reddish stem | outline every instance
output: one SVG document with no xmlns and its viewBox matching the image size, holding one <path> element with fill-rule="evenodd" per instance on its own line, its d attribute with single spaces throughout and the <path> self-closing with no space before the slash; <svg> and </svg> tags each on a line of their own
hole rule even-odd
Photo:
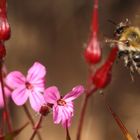
<svg viewBox="0 0 140 140">
<path fill-rule="evenodd" d="M 42 115 L 41 115 L 38 122 L 37 123 L 34 129 L 34 131 L 30 139 L 31 140 L 33 140 L 38 131 L 38 130 L 40 127 L 43 117 Z"/>
<path fill-rule="evenodd" d="M 2 71 L 2 63 L 3 63 L 1 60 L 0 65 L 0 78 L 1 86 L 2 94 L 4 105 L 4 109 L 6 117 L 8 128 L 10 133 L 12 133 L 12 128 L 11 119 L 9 113 L 8 107 L 6 102 L 6 98 L 4 88 L 3 76 Z"/>
<path fill-rule="evenodd" d="M 98 28 L 98 23 L 99 25 L 98 20 L 98 0 L 94 0 L 93 12 L 92 25 L 92 32 L 93 34 L 97 34 L 99 29 Z"/>
<path fill-rule="evenodd" d="M 84 118 L 85 114 L 88 101 L 89 97 L 88 99 L 89 96 L 86 95 L 84 101 L 81 113 L 79 122 L 77 136 L 77 140 L 80 140 L 81 138 L 82 129 L 84 121 Z"/>
<path fill-rule="evenodd" d="M 32 127 L 34 127 L 34 123 L 35 124 L 33 119 L 26 105 L 24 103 L 23 107 L 26 114 L 31 123 Z M 41 140 L 42 140 L 41 136 L 39 132 L 37 132 L 38 139 Z"/>
<path fill-rule="evenodd" d="M 77 138 L 75 139 L 80 140 L 81 139 L 81 135 L 84 121 L 84 119 L 86 112 L 85 114 L 87 106 L 89 97 L 93 94 L 91 93 L 93 93 L 98 89 L 95 88 L 93 89 L 91 89 L 88 93 L 88 90 L 86 94 L 85 92 L 86 95 L 85 96 L 83 105 L 82 110 L 80 116 L 78 128 L 77 134 Z"/>
<path fill-rule="evenodd" d="M 71 139 L 68 127 L 66 125 L 66 140 L 71 140 Z"/>
</svg>

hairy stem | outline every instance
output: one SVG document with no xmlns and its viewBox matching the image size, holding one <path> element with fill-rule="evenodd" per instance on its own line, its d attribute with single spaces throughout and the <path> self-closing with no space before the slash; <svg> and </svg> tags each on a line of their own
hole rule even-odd
<svg viewBox="0 0 140 140">
<path fill-rule="evenodd" d="M 23 107 L 26 114 L 31 123 L 31 124 L 33 128 L 35 124 L 31 114 L 30 113 L 30 112 L 25 104 L 24 103 Z M 42 140 L 41 136 L 39 132 L 37 132 L 38 139 L 41 140 Z"/>
<path fill-rule="evenodd" d="M 31 140 L 33 140 L 38 131 L 38 130 L 40 127 L 43 117 L 42 115 L 41 115 L 38 122 L 37 123 L 34 129 L 34 131 L 30 139 Z"/>
</svg>

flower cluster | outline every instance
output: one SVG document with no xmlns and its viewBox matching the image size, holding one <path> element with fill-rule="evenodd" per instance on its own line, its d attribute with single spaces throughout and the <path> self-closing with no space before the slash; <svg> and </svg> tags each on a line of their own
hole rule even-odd
<svg viewBox="0 0 140 140">
<path fill-rule="evenodd" d="M 84 90 L 83 86 L 80 85 L 75 87 L 63 97 L 61 96 L 57 87 L 56 86 L 48 87 L 49 88 L 45 89 L 45 83 L 46 69 L 43 65 L 38 62 L 35 62 L 32 67 L 28 70 L 26 78 L 21 72 L 17 71 L 14 71 L 9 73 L 6 78 L 6 82 L 7 84 L 12 90 L 11 96 L 16 105 L 24 105 L 28 99 L 32 108 L 33 109 L 37 112 L 44 114 L 44 112 L 42 112 L 42 109 L 45 105 L 46 107 L 48 106 L 52 108 L 53 112 L 53 117 L 54 123 L 58 124 L 59 123 L 61 122 L 64 127 L 67 125 L 68 126 L 70 126 L 71 122 L 71 119 L 73 115 L 73 100 L 80 96 L 84 91 Z"/>
</svg>

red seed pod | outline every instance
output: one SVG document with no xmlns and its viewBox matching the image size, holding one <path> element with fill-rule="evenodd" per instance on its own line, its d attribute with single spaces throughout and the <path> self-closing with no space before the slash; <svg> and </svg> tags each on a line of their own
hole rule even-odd
<svg viewBox="0 0 140 140">
<path fill-rule="evenodd" d="M 95 74 L 92 78 L 93 83 L 96 87 L 98 89 L 102 89 L 106 87 L 109 83 L 111 80 L 111 69 L 110 65 L 107 64 L 109 63 L 105 63 L 101 68 L 97 70 Z"/>
<path fill-rule="evenodd" d="M 116 47 L 112 49 L 106 61 L 96 72 L 92 78 L 93 83 L 97 89 L 102 89 L 104 88 L 110 83 L 111 79 L 111 74 L 112 76 L 111 72 L 112 66 L 114 62 L 117 55 L 118 49 L 117 47 Z"/>
<path fill-rule="evenodd" d="M 96 33 L 90 40 L 87 47 L 86 48 L 84 54 L 86 61 L 91 64 L 94 64 L 98 63 L 101 59 L 101 50 L 99 42 Z"/>
<path fill-rule="evenodd" d="M 6 55 L 6 50 L 4 44 L 3 45 L 0 41 L 0 60 L 4 58 Z"/>
<path fill-rule="evenodd" d="M 8 40 L 10 37 L 11 31 L 10 26 L 6 18 L 0 17 L 0 40 L 3 41 Z"/>
<path fill-rule="evenodd" d="M 90 40 L 89 41 L 84 53 L 85 58 L 87 62 L 91 64 L 95 64 L 99 62 L 100 62 L 101 58 L 101 51 L 100 44 L 98 38 L 98 23 L 99 25 L 98 18 L 98 0 L 94 0 L 93 13 L 92 24 L 91 22 L 92 33 L 91 33 L 92 35 Z"/>
<path fill-rule="evenodd" d="M 6 0 L 0 0 L 0 41 L 4 41 L 9 39 L 10 37 L 11 31 L 10 26 L 7 20 L 7 13 L 6 4 Z"/>
</svg>

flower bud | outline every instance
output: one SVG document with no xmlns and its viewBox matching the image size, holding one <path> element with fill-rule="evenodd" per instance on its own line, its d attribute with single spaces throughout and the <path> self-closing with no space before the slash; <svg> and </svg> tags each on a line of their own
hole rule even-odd
<svg viewBox="0 0 140 140">
<path fill-rule="evenodd" d="M 98 18 L 98 0 L 96 0 L 94 1 L 93 12 L 93 16 L 91 26 L 92 31 L 91 35 L 92 33 L 91 39 L 90 39 L 88 44 L 85 50 L 84 55 L 87 62 L 91 64 L 95 64 L 99 62 L 101 59 L 101 50 L 98 38 L 98 23 L 99 25 Z"/>
<path fill-rule="evenodd" d="M 101 50 L 99 42 L 96 34 L 94 35 L 93 36 L 90 40 L 86 49 L 85 50 L 84 55 L 87 62 L 91 64 L 95 64 L 99 62 L 101 59 Z"/>
<path fill-rule="evenodd" d="M 102 89 L 104 88 L 110 83 L 111 79 L 111 72 L 112 66 L 114 62 L 117 55 L 118 49 L 117 47 L 116 47 L 112 49 L 105 63 L 97 70 L 92 78 L 93 83 L 97 89 Z"/>
<path fill-rule="evenodd" d="M 4 41 L 9 39 L 10 37 L 10 35 L 11 31 L 10 26 L 7 20 L 7 12 L 6 5 L 7 7 L 6 0 L 0 0 L 0 41 Z"/>
<path fill-rule="evenodd" d="M 49 106 L 46 105 L 42 105 L 39 111 L 40 114 L 44 116 L 46 116 L 50 111 L 50 110 Z"/>
<path fill-rule="evenodd" d="M 8 40 L 10 37 L 11 31 L 10 26 L 6 18 L 0 17 L 0 40 L 3 41 Z"/>
</svg>

